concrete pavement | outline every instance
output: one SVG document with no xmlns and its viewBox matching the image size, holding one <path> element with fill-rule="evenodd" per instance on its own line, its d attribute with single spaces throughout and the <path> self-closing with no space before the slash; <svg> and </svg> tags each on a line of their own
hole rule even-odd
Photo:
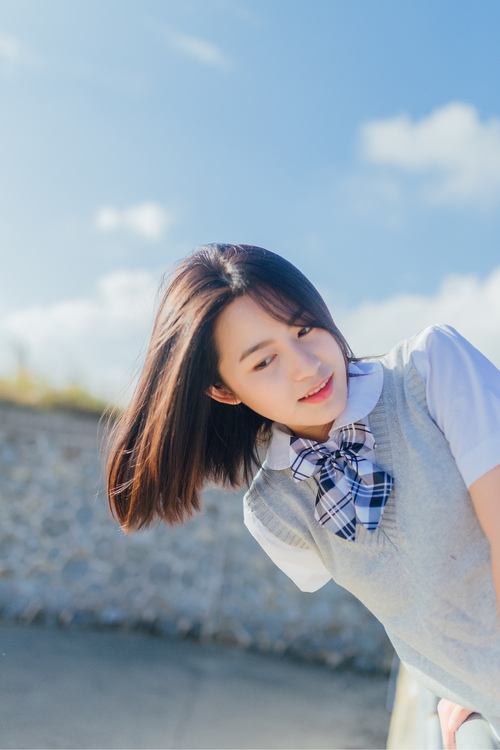
<svg viewBox="0 0 500 750">
<path fill-rule="evenodd" d="M 165 639 L 138 633 L 69 630 L 1 625 L 0 630 L 0 748 L 213 748 L 385 748 L 390 717 L 385 708 L 387 681 L 379 677 L 357 675 L 278 656 L 257 654 L 219 645 Z"/>
</svg>

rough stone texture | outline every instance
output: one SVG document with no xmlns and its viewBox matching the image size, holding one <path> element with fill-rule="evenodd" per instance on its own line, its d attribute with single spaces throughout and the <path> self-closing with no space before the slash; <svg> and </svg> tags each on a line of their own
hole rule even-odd
<svg viewBox="0 0 500 750">
<path fill-rule="evenodd" d="M 98 418 L 33 410 L 0 403 L 0 606 L 3 619 L 64 624 L 146 627 L 169 634 L 190 635 L 236 643 L 261 650 L 292 653 L 336 665 L 349 665 L 368 670 L 387 669 L 393 653 L 383 630 L 366 609 L 347 592 L 332 582 L 314 594 L 301 593 L 270 561 L 242 525 L 241 494 L 209 489 L 204 494 L 204 513 L 183 527 L 158 527 L 126 537 L 110 517 L 103 489 Z"/>
</svg>

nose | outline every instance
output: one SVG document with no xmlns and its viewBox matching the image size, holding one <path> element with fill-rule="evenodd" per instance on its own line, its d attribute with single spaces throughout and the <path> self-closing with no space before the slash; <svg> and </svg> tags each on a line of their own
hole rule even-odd
<svg viewBox="0 0 500 750">
<path fill-rule="evenodd" d="M 303 381 L 315 376 L 320 368 L 321 361 L 316 354 L 305 347 L 300 345 L 294 347 L 291 356 L 291 375 L 293 380 L 299 381 Z"/>
</svg>

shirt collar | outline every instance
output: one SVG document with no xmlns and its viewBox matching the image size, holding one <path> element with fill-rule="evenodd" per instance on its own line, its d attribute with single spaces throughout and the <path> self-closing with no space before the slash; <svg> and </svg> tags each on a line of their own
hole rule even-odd
<svg viewBox="0 0 500 750">
<path fill-rule="evenodd" d="M 347 425 L 365 418 L 373 409 L 379 400 L 383 384 L 383 371 L 381 363 L 375 359 L 371 359 L 349 364 L 349 376 L 348 395 L 346 407 L 334 422 L 329 434 L 331 438 L 334 432 Z M 290 468 L 290 430 L 284 425 L 274 422 L 272 434 L 263 467 L 277 470 Z"/>
</svg>

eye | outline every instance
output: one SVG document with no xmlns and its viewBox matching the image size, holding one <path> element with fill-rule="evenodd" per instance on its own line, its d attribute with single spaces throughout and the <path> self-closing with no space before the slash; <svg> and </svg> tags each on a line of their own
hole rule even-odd
<svg viewBox="0 0 500 750">
<path fill-rule="evenodd" d="M 298 332 L 298 337 L 302 337 L 306 335 L 312 330 L 312 326 L 304 326 L 306 327 L 302 327 Z"/>
<path fill-rule="evenodd" d="M 268 366 L 271 362 L 273 360 L 274 356 L 270 356 L 263 360 L 254 367 L 255 370 L 261 370 Z"/>
</svg>

